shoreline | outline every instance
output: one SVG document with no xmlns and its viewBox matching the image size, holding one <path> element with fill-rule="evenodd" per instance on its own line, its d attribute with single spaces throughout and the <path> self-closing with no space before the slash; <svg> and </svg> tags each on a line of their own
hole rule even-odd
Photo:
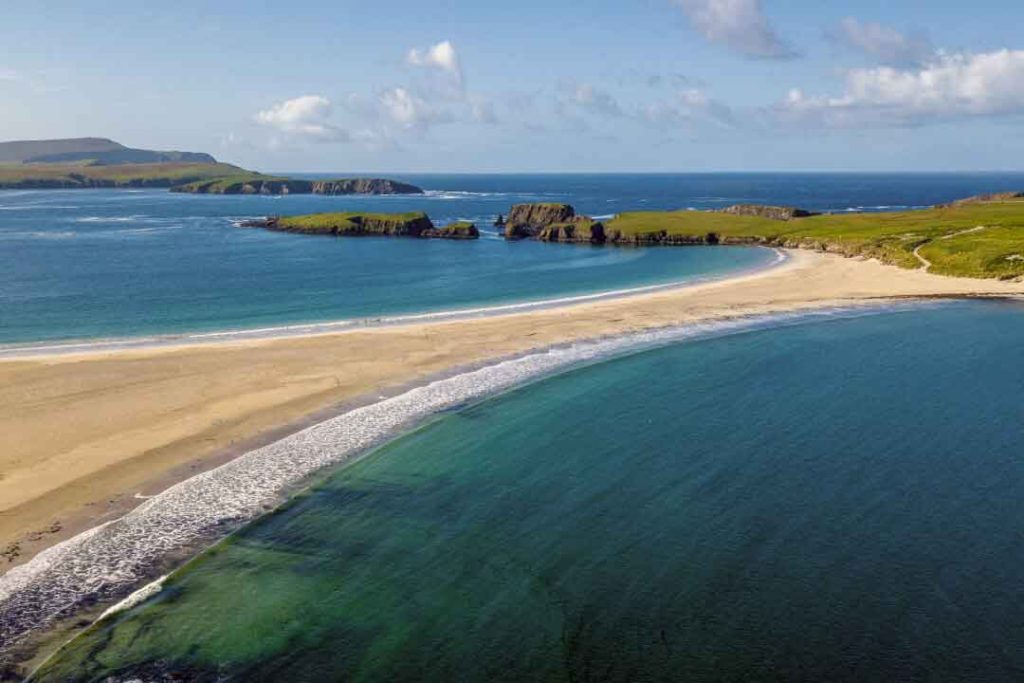
<svg viewBox="0 0 1024 683">
<path fill-rule="evenodd" d="M 846 302 L 912 298 L 983 296 L 1024 296 L 1024 284 L 951 278 L 814 252 L 788 251 L 788 259 L 779 265 L 734 276 L 650 292 L 492 316 L 324 331 L 311 334 L 261 339 L 230 338 L 196 344 L 167 343 L 151 347 L 0 357 L 0 423 L 18 446 L 14 453 L 0 457 L 0 500 L 12 501 L 0 512 L 0 572 L 23 562 L 40 550 L 139 504 L 136 494 L 147 495 L 305 425 L 314 417 L 424 381 L 428 377 L 554 344 L 739 315 L 832 306 Z M 215 387 L 187 387 L 190 378 L 201 385 L 207 373 L 215 373 Z M 94 495 L 58 495 L 75 483 Z M 52 415 L 59 414 L 67 427 L 54 429 Z M 20 555 L 6 553 L 12 543 L 20 543 Z M 255 368 L 265 377 L 245 377 Z M 305 353 L 328 357 L 304 360 Z M 473 344 L 460 353 L 457 344 Z M 39 440 L 36 449 L 24 445 Z"/>
<path fill-rule="evenodd" d="M 551 308 L 476 318 L 327 332 L 296 337 L 220 341 L 213 343 L 0 359 L 0 379 L 9 380 L 0 394 L 15 445 L 42 440 L 44 449 L 64 445 L 64 452 L 21 448 L 6 456 L 3 471 L 13 474 L 0 482 L 0 495 L 22 498 L 0 515 L 1 548 L 13 534 L 58 515 L 67 521 L 56 531 L 25 544 L 18 565 L 60 541 L 146 505 L 153 494 L 171 489 L 203 472 L 208 473 L 330 421 L 397 398 L 426 385 L 466 375 L 547 350 L 626 339 L 627 346 L 642 335 L 693 334 L 701 325 L 733 324 L 762 316 L 803 315 L 828 309 L 884 306 L 910 299 L 1024 296 L 1024 284 L 950 278 L 813 252 L 793 252 L 783 265 L 729 278 L 658 291 Z M 54 410 L 67 419 L 72 432 L 52 434 Z"/>
<path fill-rule="evenodd" d="M 919 308 L 927 303 L 870 302 L 863 304 L 735 316 L 542 348 L 507 358 L 488 361 L 475 368 L 457 368 L 363 406 L 345 410 L 171 486 L 126 515 L 85 531 L 42 552 L 32 561 L 0 578 L 0 655 L 4 654 L 4 637 L 13 642 L 12 652 L 45 657 L 70 635 L 73 640 L 83 624 L 111 613 L 114 607 L 157 580 L 168 575 L 247 524 L 288 505 L 291 500 L 334 471 L 415 430 L 446 411 L 470 405 L 577 368 L 672 344 L 823 320 L 836 320 Z"/>
<path fill-rule="evenodd" d="M 566 295 L 543 299 L 506 302 L 460 308 L 443 309 L 375 317 L 346 318 L 246 328 L 233 328 L 96 338 L 0 343 L 0 360 L 17 360 L 58 355 L 86 354 L 135 349 L 144 350 L 165 347 L 180 347 L 236 341 L 262 341 L 326 335 L 353 330 L 362 330 L 424 323 L 480 319 L 621 298 L 657 292 L 678 290 L 721 281 L 730 281 L 750 275 L 755 275 L 781 266 L 791 257 L 782 249 L 758 245 L 750 248 L 774 251 L 777 257 L 772 262 L 722 273 L 611 290 Z"/>
</svg>

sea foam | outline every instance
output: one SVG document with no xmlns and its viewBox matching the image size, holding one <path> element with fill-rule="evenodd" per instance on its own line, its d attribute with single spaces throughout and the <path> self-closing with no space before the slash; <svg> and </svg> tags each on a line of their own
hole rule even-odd
<svg viewBox="0 0 1024 683">
<path fill-rule="evenodd" d="M 40 630 L 94 602 L 111 602 L 124 598 L 154 576 L 163 561 L 219 538 L 278 505 L 313 473 L 365 451 L 430 416 L 576 366 L 674 342 L 807 321 L 864 315 L 897 308 L 877 305 L 746 317 L 661 329 L 546 349 L 438 380 L 403 393 L 331 418 L 182 482 L 149 499 L 123 517 L 76 536 L 45 551 L 0 577 L 0 653 L 32 631 Z"/>
</svg>

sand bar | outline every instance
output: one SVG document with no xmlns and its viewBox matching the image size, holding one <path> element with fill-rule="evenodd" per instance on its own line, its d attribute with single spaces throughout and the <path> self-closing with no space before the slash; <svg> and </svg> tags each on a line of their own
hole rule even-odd
<svg viewBox="0 0 1024 683">
<path fill-rule="evenodd" d="M 563 342 L 698 321 L 872 301 L 893 297 L 1024 295 L 1024 283 L 950 278 L 826 254 L 794 250 L 785 264 L 767 271 L 675 289 L 493 317 L 358 329 L 296 337 L 234 340 L 211 343 L 0 359 L 0 431 L 5 437 L 0 457 L 0 548 L 8 549 L 7 567 L 21 563 L 45 547 L 116 516 L 172 484 L 336 411 L 351 401 L 363 401 L 448 370 Z"/>
</svg>

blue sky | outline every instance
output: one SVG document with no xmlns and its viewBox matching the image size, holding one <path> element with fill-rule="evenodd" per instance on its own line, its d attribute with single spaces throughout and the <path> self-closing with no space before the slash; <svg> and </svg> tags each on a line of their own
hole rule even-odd
<svg viewBox="0 0 1024 683">
<path fill-rule="evenodd" d="M 0 25 L 0 139 L 104 135 L 133 146 L 208 151 L 225 160 L 267 171 L 694 171 L 803 170 L 1018 170 L 1024 167 L 1024 8 L 1018 0 L 858 2 L 826 3 L 816 0 L 602 0 L 579 2 L 525 0 L 513 3 L 453 0 L 429 2 L 244 2 L 108 3 L 51 2 L 10 5 Z"/>
</svg>

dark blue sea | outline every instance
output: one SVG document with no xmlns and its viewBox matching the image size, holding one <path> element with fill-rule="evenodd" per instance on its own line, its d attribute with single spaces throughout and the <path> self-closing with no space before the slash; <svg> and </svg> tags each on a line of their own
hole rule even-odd
<svg viewBox="0 0 1024 683">
<path fill-rule="evenodd" d="M 784 204 L 829 211 L 879 211 L 920 207 L 986 191 L 1024 188 L 1024 174 L 941 174 L 919 175 L 832 174 L 539 175 L 392 175 L 426 188 L 426 196 L 384 197 L 263 197 L 182 195 L 155 190 L 0 191 L 0 344 L 208 332 L 219 330 L 254 329 L 337 320 L 366 319 L 555 299 L 715 277 L 772 263 L 774 254 L 757 248 L 626 249 L 505 242 L 489 226 L 517 202 L 552 201 L 572 203 L 580 212 L 604 218 L 631 209 L 719 208 L 737 202 Z M 316 238 L 237 228 L 232 223 L 246 217 L 342 210 L 402 211 L 425 210 L 438 225 L 461 219 L 476 221 L 486 234 L 479 242 Z"/>
</svg>

